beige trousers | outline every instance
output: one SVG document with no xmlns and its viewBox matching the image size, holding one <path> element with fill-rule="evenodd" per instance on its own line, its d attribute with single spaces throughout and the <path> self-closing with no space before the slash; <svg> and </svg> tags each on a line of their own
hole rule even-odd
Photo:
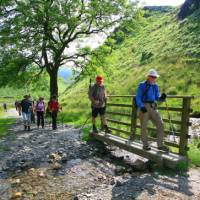
<svg viewBox="0 0 200 200">
<path fill-rule="evenodd" d="M 141 139 L 143 143 L 143 146 L 148 146 L 148 137 L 146 132 L 147 130 L 148 121 L 151 120 L 154 125 L 156 126 L 157 130 L 157 143 L 158 147 L 162 147 L 163 145 L 164 131 L 164 127 L 163 122 L 159 113 L 157 109 L 156 108 L 156 104 L 144 103 L 145 107 L 147 110 L 147 112 L 145 113 L 141 113 L 143 112 L 139 111 L 139 115 L 141 127 Z"/>
</svg>

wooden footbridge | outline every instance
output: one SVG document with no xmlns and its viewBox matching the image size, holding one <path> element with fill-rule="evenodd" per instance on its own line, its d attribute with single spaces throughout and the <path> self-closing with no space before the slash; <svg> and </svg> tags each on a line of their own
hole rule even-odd
<svg viewBox="0 0 200 200">
<path fill-rule="evenodd" d="M 140 126 L 137 114 L 137 110 L 134 103 L 135 95 L 128 95 L 124 96 L 110 95 L 107 104 L 107 109 L 106 114 L 109 127 L 112 131 L 112 134 L 106 134 L 103 132 L 94 135 L 95 138 L 104 142 L 111 145 L 114 145 L 131 152 L 141 156 L 165 166 L 172 168 L 176 168 L 180 163 L 187 164 L 188 139 L 189 137 L 188 133 L 190 124 L 189 119 L 190 112 L 192 111 L 190 107 L 191 105 L 191 99 L 194 97 L 188 96 L 168 96 L 167 102 L 158 105 L 158 109 L 163 119 L 165 127 L 165 136 L 164 141 L 165 145 L 170 146 L 170 152 L 164 152 L 157 149 L 156 142 L 157 141 L 156 130 L 154 126 L 149 126 L 148 129 L 149 140 L 151 143 L 151 150 L 149 151 L 143 150 L 143 146 L 140 140 Z"/>
</svg>

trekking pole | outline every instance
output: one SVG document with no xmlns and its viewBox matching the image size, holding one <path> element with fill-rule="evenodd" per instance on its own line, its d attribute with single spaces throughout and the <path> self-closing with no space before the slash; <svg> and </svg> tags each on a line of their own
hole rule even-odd
<svg viewBox="0 0 200 200">
<path fill-rule="evenodd" d="M 79 137 L 80 139 L 80 135 L 82 130 L 86 124 L 88 120 L 89 120 L 91 116 L 89 116 L 85 121 L 81 127 L 80 128 L 79 133 Z"/>
<path fill-rule="evenodd" d="M 61 111 L 61 120 L 62 128 L 64 128 L 64 117 L 62 109 Z"/>
<path fill-rule="evenodd" d="M 168 117 L 170 125 L 170 128 L 172 132 L 173 136 L 174 143 L 175 141 L 176 143 L 175 137 L 174 128 L 171 121 L 171 118 L 168 105 L 166 99 L 165 102 L 167 110 Z"/>
<path fill-rule="evenodd" d="M 84 123 L 80 128 L 80 130 L 79 135 L 81 131 L 84 127 L 91 116 L 89 115 L 85 122 Z M 89 84 L 89 92 L 91 88 L 91 83 L 92 81 L 90 77 Z"/>
</svg>

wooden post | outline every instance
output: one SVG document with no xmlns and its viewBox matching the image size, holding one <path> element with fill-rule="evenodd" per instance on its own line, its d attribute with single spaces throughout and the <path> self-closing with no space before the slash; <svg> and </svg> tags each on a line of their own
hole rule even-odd
<svg viewBox="0 0 200 200">
<path fill-rule="evenodd" d="M 137 109 L 135 105 L 135 98 L 137 97 L 133 97 L 132 100 L 132 106 L 131 121 L 131 129 L 130 140 L 132 140 L 132 142 L 135 138 L 136 131 L 137 119 Z"/>
<path fill-rule="evenodd" d="M 182 106 L 183 108 L 181 120 L 182 121 L 181 124 L 181 128 L 180 143 L 179 154 L 183 155 L 187 155 L 187 148 L 188 140 L 189 124 L 189 116 L 190 112 L 191 98 L 185 98 L 184 96 Z"/>
</svg>

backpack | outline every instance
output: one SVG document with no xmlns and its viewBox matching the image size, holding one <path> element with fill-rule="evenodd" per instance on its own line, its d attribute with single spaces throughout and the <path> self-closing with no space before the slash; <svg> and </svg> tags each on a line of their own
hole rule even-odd
<svg viewBox="0 0 200 200">
<path fill-rule="evenodd" d="M 44 111 L 44 101 L 40 102 L 42 101 L 37 101 L 36 108 L 36 110 L 43 111 Z"/>
<path fill-rule="evenodd" d="M 99 87 L 95 84 L 90 85 L 92 84 L 90 84 L 88 91 L 88 96 L 90 100 L 92 96 L 96 96 L 97 91 L 97 87 Z M 105 91 L 105 86 L 104 85 L 102 86 Z"/>
</svg>

